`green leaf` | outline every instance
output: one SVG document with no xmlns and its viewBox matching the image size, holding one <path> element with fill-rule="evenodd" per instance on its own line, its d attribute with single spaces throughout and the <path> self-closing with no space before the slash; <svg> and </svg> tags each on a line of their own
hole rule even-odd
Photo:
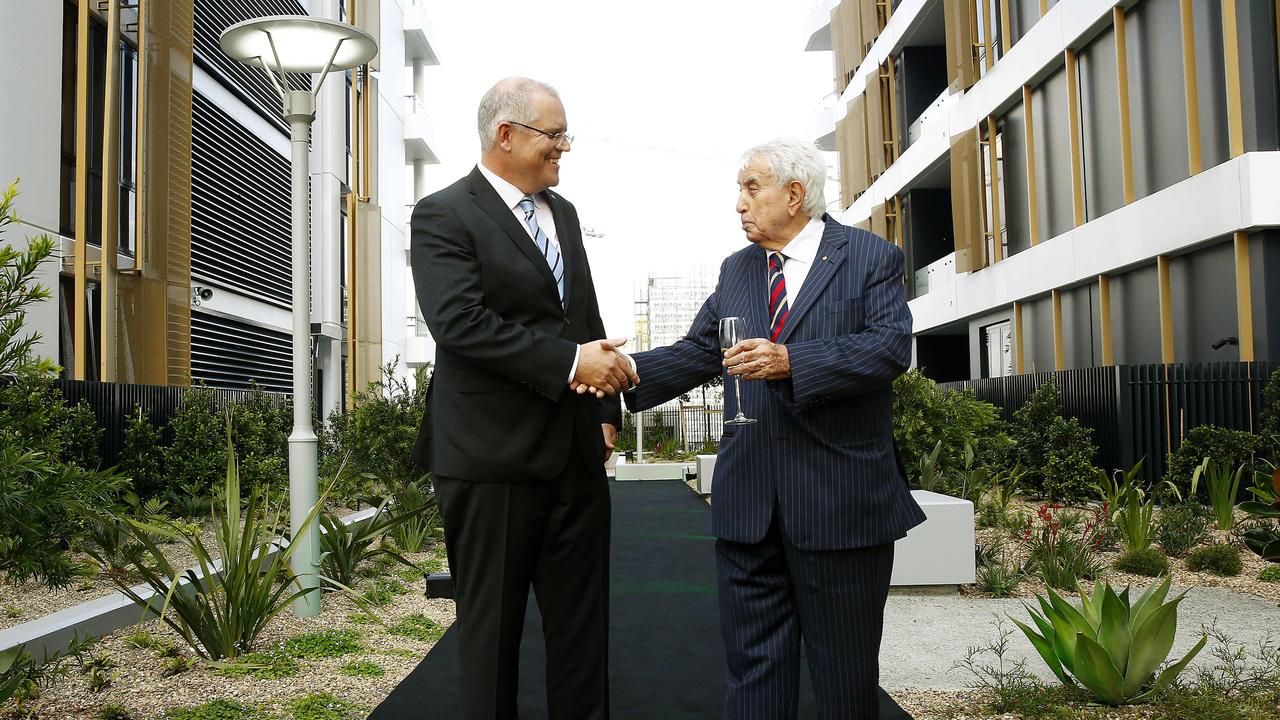
<svg viewBox="0 0 1280 720">
<path fill-rule="evenodd" d="M 1177 607 L 1182 599 L 1182 595 L 1156 609 L 1142 623 L 1135 626 L 1128 664 L 1125 670 L 1124 692 L 1126 696 L 1133 696 L 1166 658 L 1174 642 L 1177 623 Z"/>
<path fill-rule="evenodd" d="M 1108 583 L 1103 590 L 1101 621 L 1097 636 L 1098 642 L 1106 651 L 1114 667 L 1123 672 L 1127 665 L 1132 638 L 1130 628 L 1129 610 L 1114 592 Z"/>
<path fill-rule="evenodd" d="M 1076 663 L 1077 669 L 1075 674 L 1088 691 L 1098 699 L 1110 705 L 1119 705 L 1123 703 L 1126 696 L 1123 691 L 1124 679 L 1113 664 L 1107 651 L 1095 641 L 1080 633 L 1077 638 L 1078 655 Z"/>
<path fill-rule="evenodd" d="M 1182 659 L 1166 668 L 1159 676 L 1151 688 L 1146 692 L 1134 698 L 1135 701 L 1144 701 L 1154 696 L 1171 684 L 1176 677 L 1201 650 L 1209 638 L 1205 634 L 1201 639 Z"/>
<path fill-rule="evenodd" d="M 1055 650 L 1052 642 L 1045 637 L 1037 633 L 1025 624 L 1011 617 L 1011 619 L 1023 632 L 1049 668 L 1059 679 L 1063 684 L 1074 686 L 1067 674 L 1059 657 Z"/>
<path fill-rule="evenodd" d="M 1132 607 L 1130 614 L 1132 627 L 1136 627 L 1142 624 L 1150 614 L 1162 604 L 1170 589 L 1171 583 L 1171 576 L 1166 575 L 1160 583 L 1151 583 Z"/>
</svg>

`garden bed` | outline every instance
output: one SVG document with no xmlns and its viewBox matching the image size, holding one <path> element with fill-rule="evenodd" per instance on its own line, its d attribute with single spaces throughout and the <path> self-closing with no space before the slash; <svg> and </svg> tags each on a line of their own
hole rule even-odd
<svg viewBox="0 0 1280 720">
<path fill-rule="evenodd" d="M 339 593 L 326 593 L 320 615 L 302 620 L 285 611 L 270 623 L 254 649 L 264 653 L 275 653 L 278 659 L 255 677 L 247 667 L 230 669 L 198 659 L 175 632 L 155 619 L 105 636 L 84 657 L 106 656 L 115 666 L 98 674 L 111 678 L 110 685 L 95 692 L 92 688 L 94 672 L 83 673 L 74 660 L 69 663 L 70 672 L 18 710 L 9 709 L 4 718 L 105 718 L 104 709 L 121 710 L 135 720 L 172 717 L 183 718 L 362 718 L 414 669 L 455 618 L 454 602 L 424 597 L 421 571 L 444 569 L 443 545 L 439 544 L 406 557 L 422 569 L 371 564 L 357 589 L 387 602 L 376 610 L 380 624 L 363 613 L 350 598 Z M 293 706 L 301 702 L 330 706 L 331 714 L 309 714 Z M 167 677 L 165 666 L 186 662 L 174 658 L 193 658 L 194 667 Z M 183 710 L 221 700 L 228 704 L 184 714 Z M 257 714 L 237 714 L 227 709 L 232 704 L 253 708 Z"/>
</svg>

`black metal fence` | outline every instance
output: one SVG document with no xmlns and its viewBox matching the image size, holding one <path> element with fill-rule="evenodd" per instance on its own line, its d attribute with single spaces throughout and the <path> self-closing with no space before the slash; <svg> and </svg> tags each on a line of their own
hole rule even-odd
<svg viewBox="0 0 1280 720">
<path fill-rule="evenodd" d="M 100 449 L 103 467 L 117 465 L 124 442 L 125 428 L 138 407 L 151 423 L 162 430 L 166 444 L 172 440 L 167 425 L 182 403 L 184 396 L 194 388 L 174 386 L 155 386 L 58 379 L 53 382 L 70 406 L 83 402 L 94 412 L 99 426 L 103 429 L 102 445 Z M 206 388 L 212 395 L 212 403 L 215 410 L 250 398 L 254 391 Z M 263 393 L 276 402 L 286 402 L 289 396 L 279 393 Z"/>
<path fill-rule="evenodd" d="M 1097 367 L 947 383 L 941 386 L 948 389 L 970 388 L 978 399 L 997 405 L 1008 420 L 1045 381 L 1055 381 L 1064 414 L 1078 418 L 1082 424 L 1094 430 L 1094 441 L 1099 449 L 1097 464 L 1104 468 L 1128 468 L 1145 456 L 1143 475 L 1150 481 L 1164 475 L 1167 454 L 1177 449 L 1190 428 L 1207 424 L 1256 433 L 1261 421 L 1263 389 L 1270 374 L 1280 363 L 1265 362 L 1132 365 Z"/>
<path fill-rule="evenodd" d="M 713 448 L 722 434 L 723 422 L 723 407 L 719 405 L 680 404 L 673 407 L 667 406 L 646 411 L 641 414 L 643 421 L 643 439 L 645 453 L 651 452 L 665 440 L 674 440 L 676 449 L 681 452 L 697 452 L 707 446 L 709 440 Z M 633 448 L 635 441 L 635 415 L 624 412 L 623 425 L 620 434 L 623 448 Z"/>
</svg>

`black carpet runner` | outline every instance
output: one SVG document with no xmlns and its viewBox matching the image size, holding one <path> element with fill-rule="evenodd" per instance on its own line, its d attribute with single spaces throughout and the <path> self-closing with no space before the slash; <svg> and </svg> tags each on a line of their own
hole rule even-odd
<svg viewBox="0 0 1280 720">
<path fill-rule="evenodd" d="M 610 482 L 613 507 L 612 520 L 610 674 L 611 720 L 718 720 L 722 715 L 725 660 L 720 636 L 709 506 L 680 481 Z M 457 630 L 451 627 L 416 669 L 371 713 L 370 720 L 452 720 L 460 717 L 457 693 Z M 521 720 L 546 720 L 547 714 L 543 687 L 544 665 L 539 614 L 531 596 L 522 646 L 519 706 Z M 812 689 L 802 663 L 800 718 L 816 718 Z M 881 718 L 885 720 L 911 719 L 889 696 L 881 692 Z"/>
</svg>

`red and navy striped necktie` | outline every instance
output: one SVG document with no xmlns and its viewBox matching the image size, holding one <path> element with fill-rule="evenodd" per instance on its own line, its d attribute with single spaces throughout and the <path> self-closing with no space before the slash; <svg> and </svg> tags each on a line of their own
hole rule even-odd
<svg viewBox="0 0 1280 720">
<path fill-rule="evenodd" d="M 783 268 L 784 258 L 780 252 L 771 252 L 769 256 L 769 309 L 771 321 L 771 342 L 776 342 L 781 333 L 788 315 L 789 309 Z"/>
</svg>

